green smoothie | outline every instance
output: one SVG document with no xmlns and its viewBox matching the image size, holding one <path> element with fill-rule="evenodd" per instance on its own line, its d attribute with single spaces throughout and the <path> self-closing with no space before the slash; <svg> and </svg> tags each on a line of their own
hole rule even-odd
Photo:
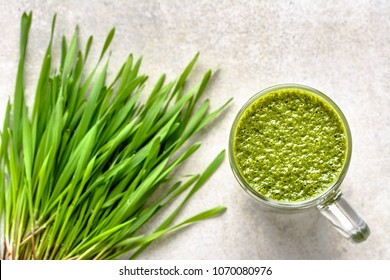
<svg viewBox="0 0 390 280">
<path fill-rule="evenodd" d="M 306 90 L 294 88 L 287 88 L 270 92 L 260 97 L 247 107 L 238 121 L 234 135 L 233 153 L 238 170 L 246 182 L 253 190 L 270 199 L 282 202 L 292 203 L 305 201 L 316 197 L 331 187 L 340 174 L 345 163 L 348 146 L 346 132 L 342 122 L 336 111 L 323 99 Z"/>
</svg>

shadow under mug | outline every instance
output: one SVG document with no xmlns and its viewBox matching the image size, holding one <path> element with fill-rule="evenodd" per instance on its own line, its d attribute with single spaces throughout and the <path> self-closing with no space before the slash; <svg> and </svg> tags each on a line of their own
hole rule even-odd
<svg viewBox="0 0 390 280">
<path fill-rule="evenodd" d="M 370 229 L 366 223 L 347 201 L 343 195 L 340 189 L 341 184 L 347 172 L 351 157 L 352 141 L 350 129 L 347 121 L 344 115 L 337 105 L 326 95 L 315 89 L 307 86 L 295 84 L 283 84 L 270 87 L 263 90 L 256 94 L 245 103 L 238 113 L 231 128 L 229 140 L 229 159 L 232 170 L 241 187 L 250 195 L 268 209 L 284 213 L 293 213 L 297 211 L 315 207 L 323 214 L 344 237 L 355 243 L 359 243 L 365 241 L 368 237 L 370 233 Z M 287 203 L 274 200 L 264 196 L 251 188 L 239 171 L 235 160 L 234 151 L 234 137 L 237 125 L 243 114 L 251 104 L 263 96 L 274 91 L 283 89 L 298 89 L 306 91 L 310 93 L 324 101 L 333 108 L 340 118 L 345 128 L 347 144 L 347 151 L 345 163 L 339 176 L 329 188 L 318 196 L 308 200 L 300 202 Z"/>
</svg>

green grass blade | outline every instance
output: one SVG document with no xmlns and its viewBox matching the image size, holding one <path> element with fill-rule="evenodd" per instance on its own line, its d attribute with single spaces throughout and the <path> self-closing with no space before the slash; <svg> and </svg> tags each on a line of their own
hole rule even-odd
<svg viewBox="0 0 390 280">
<path fill-rule="evenodd" d="M 79 30 L 77 27 L 71 41 L 68 49 L 67 49 L 63 64 L 62 75 L 62 79 L 63 85 L 62 83 L 63 88 L 65 86 L 72 69 L 78 50 L 78 42 Z"/>
<path fill-rule="evenodd" d="M 101 60 L 103 57 L 105 53 L 110 45 L 115 34 L 115 28 L 112 28 L 109 33 L 107 37 L 102 50 L 100 56 L 99 60 Z"/>
<path fill-rule="evenodd" d="M 168 233 L 179 230 L 192 224 L 211 218 L 215 217 L 221 214 L 226 211 L 226 207 L 222 206 L 218 206 L 200 213 L 172 227 L 156 232 L 146 236 L 139 236 L 126 239 L 116 244 L 116 247 L 124 247 L 126 249 L 116 255 L 119 256 L 124 253 L 143 245 L 151 242 L 158 238 L 159 238 Z"/>
<path fill-rule="evenodd" d="M 185 82 L 193 68 L 199 56 L 199 52 L 198 52 L 186 67 L 183 72 L 180 76 L 176 85 L 174 92 L 176 92 L 184 87 Z M 181 96 L 179 95 L 178 97 L 180 98 Z"/>
<path fill-rule="evenodd" d="M 24 86 L 24 68 L 26 53 L 28 37 L 32 19 L 32 14 L 31 12 L 28 14 L 24 13 L 22 17 L 21 27 L 20 48 L 20 57 L 18 67 L 16 82 L 14 97 L 14 109 L 13 116 L 14 120 L 13 125 L 13 138 L 15 151 L 18 153 L 20 149 L 22 140 L 22 116 L 25 105 Z"/>
<path fill-rule="evenodd" d="M 90 36 L 87 42 L 84 54 L 84 64 L 87 61 L 90 51 L 91 48 L 93 43 L 93 36 Z"/>
<path fill-rule="evenodd" d="M 208 115 L 204 118 L 202 120 L 197 128 L 196 127 L 195 133 L 199 131 L 205 127 L 207 125 L 223 110 L 232 102 L 233 98 L 230 98 L 227 102 L 217 109 Z"/>
</svg>

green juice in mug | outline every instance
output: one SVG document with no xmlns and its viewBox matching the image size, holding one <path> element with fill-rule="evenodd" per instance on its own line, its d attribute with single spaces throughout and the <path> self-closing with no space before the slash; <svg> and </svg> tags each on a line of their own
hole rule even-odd
<svg viewBox="0 0 390 280">
<path fill-rule="evenodd" d="M 352 148 L 352 138 L 348 123 L 340 108 L 331 99 L 321 92 L 311 87 L 295 84 L 281 84 L 262 90 L 247 101 L 238 113 L 232 125 L 229 140 L 229 159 L 233 173 L 242 188 L 263 206 L 268 209 L 284 213 L 292 213 L 311 208 L 315 208 L 328 219 L 343 236 L 355 243 L 364 242 L 371 233 L 367 224 L 348 202 L 341 191 L 341 184 L 346 175 L 350 163 Z"/>
<path fill-rule="evenodd" d="M 316 197 L 326 191 L 338 179 L 346 161 L 346 156 L 348 147 L 345 128 L 337 113 L 326 101 L 306 90 L 298 88 L 286 88 L 272 91 L 260 97 L 247 107 L 238 121 L 234 134 L 234 156 L 239 171 L 246 182 L 253 190 L 270 199 L 277 201 L 291 203 L 309 200 Z"/>
</svg>

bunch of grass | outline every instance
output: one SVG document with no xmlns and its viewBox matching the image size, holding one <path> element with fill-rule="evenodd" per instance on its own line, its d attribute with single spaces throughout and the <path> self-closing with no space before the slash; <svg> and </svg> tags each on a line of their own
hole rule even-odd
<svg viewBox="0 0 390 280">
<path fill-rule="evenodd" d="M 30 118 L 25 100 L 24 69 L 28 36 L 33 14 L 24 13 L 21 20 L 20 55 L 13 104 L 8 102 L 1 134 L 0 159 L 0 211 L 3 220 L 2 237 L 2 259 L 114 259 L 128 252 L 132 252 L 131 258 L 135 258 L 153 241 L 163 235 L 193 223 L 218 215 L 226 209 L 221 205 L 198 214 L 182 222 L 172 225 L 175 218 L 183 207 L 220 165 L 224 156 L 223 150 L 202 173 L 188 177 L 183 181 L 173 180 L 173 172 L 200 147 L 200 143 L 183 146 L 189 138 L 207 125 L 230 101 L 214 112 L 208 113 L 209 101 L 200 101 L 212 74 L 208 70 L 199 84 L 190 90 L 185 90 L 185 83 L 199 55 L 194 58 L 175 81 L 167 83 L 165 75 L 161 76 L 143 104 L 139 100 L 147 79 L 145 75 L 139 74 L 141 59 L 135 61 L 130 54 L 111 83 L 106 82 L 108 62 L 100 65 L 114 36 L 115 28 L 109 32 L 97 64 L 90 73 L 86 73 L 85 66 L 94 37 L 89 38 L 84 51 L 79 50 L 79 33 L 77 28 L 69 44 L 63 36 L 60 67 L 56 71 L 52 65 L 52 53 L 55 22 L 54 16 L 49 44 L 45 53 Z M 149 234 L 139 234 L 141 228 L 158 212 L 173 201 L 185 197 L 169 216 Z"/>
</svg>

